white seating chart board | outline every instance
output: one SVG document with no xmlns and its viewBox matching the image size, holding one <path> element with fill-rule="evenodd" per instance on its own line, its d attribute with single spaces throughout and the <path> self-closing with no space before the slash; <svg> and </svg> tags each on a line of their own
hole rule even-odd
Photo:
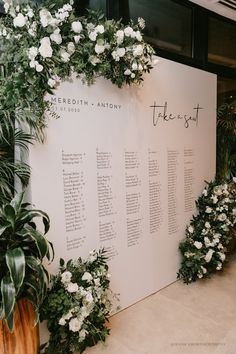
<svg viewBox="0 0 236 354">
<path fill-rule="evenodd" d="M 56 269 L 60 257 L 68 259 L 80 256 L 86 257 L 91 250 L 103 247 L 107 249 L 112 280 L 112 289 L 120 295 L 120 304 L 122 308 L 126 307 L 175 281 L 179 265 L 178 243 L 184 236 L 185 228 L 195 210 L 195 200 L 201 192 L 204 185 L 204 180 L 213 180 L 215 172 L 216 117 L 216 75 L 160 58 L 159 64 L 146 76 L 142 86 L 119 89 L 104 79 L 98 79 L 95 85 L 88 87 L 76 79 L 61 83 L 53 96 L 47 97 L 53 104 L 54 109 L 61 118 L 50 120 L 45 144 L 35 144 L 30 150 L 30 164 L 32 168 L 31 187 L 32 204 L 47 212 L 51 219 L 51 228 L 48 236 L 54 244 L 56 257 L 52 267 Z"/>
</svg>

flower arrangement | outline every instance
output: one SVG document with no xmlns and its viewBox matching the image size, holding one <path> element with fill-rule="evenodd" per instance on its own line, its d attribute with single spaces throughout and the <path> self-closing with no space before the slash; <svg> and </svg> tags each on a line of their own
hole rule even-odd
<svg viewBox="0 0 236 354">
<path fill-rule="evenodd" d="M 3 0 L 6 16 L 0 17 L 0 44 L 2 49 L 0 55 L 0 63 L 5 66 L 5 77 L 0 89 L 0 112 L 14 112 L 18 122 L 22 122 L 30 128 L 31 136 L 36 136 L 39 140 L 43 140 L 42 133 L 47 124 L 44 112 L 50 108 L 48 103 L 43 100 L 46 93 L 51 93 L 61 80 L 70 77 L 73 72 L 86 83 L 91 85 L 99 75 L 106 78 L 119 87 L 125 85 L 138 84 L 142 82 L 144 73 L 150 71 L 154 62 L 153 56 L 154 52 L 153 48 L 144 41 L 142 31 L 145 25 L 144 19 L 139 18 L 137 25 L 132 22 L 127 25 L 122 24 L 121 21 L 108 20 L 100 13 L 89 10 L 87 16 L 76 17 L 73 7 L 73 1 L 58 0 L 54 3 L 47 0 L 39 4 L 26 0 L 21 4 L 15 5 L 13 0 Z"/>
<path fill-rule="evenodd" d="M 86 347 L 95 345 L 100 340 L 105 341 L 106 336 L 109 334 L 109 330 L 106 326 L 111 309 L 111 303 L 110 299 L 111 291 L 109 290 L 110 276 L 108 272 L 108 266 L 106 262 L 105 252 L 102 250 L 98 252 L 93 251 L 84 262 L 81 258 L 74 260 L 70 260 L 66 263 L 61 259 L 59 273 L 53 277 L 52 286 L 42 307 L 41 316 L 41 320 L 48 320 L 47 326 L 50 332 L 50 338 L 48 343 L 42 347 L 42 352 L 46 354 L 72 354 L 76 352 L 82 353 Z"/>
<path fill-rule="evenodd" d="M 218 185 L 216 182 L 209 183 L 204 189 L 196 204 L 198 211 L 198 215 L 194 216 L 186 230 L 186 238 L 180 244 L 179 248 L 182 255 L 182 263 L 178 274 L 178 278 L 183 279 L 184 283 L 189 283 L 201 278 L 209 276 L 213 272 L 221 270 L 226 259 L 227 247 L 231 238 L 231 231 L 235 224 L 236 220 L 236 179 L 234 178 L 230 183 Z"/>
</svg>

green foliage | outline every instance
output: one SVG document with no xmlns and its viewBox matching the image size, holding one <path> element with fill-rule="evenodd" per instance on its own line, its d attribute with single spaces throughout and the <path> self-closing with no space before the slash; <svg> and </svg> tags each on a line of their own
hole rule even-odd
<svg viewBox="0 0 236 354">
<path fill-rule="evenodd" d="M 41 352 L 47 354 L 72 354 L 76 352 L 82 353 L 86 348 L 94 345 L 99 341 L 105 341 L 106 336 L 109 334 L 109 330 L 106 326 L 111 309 L 111 303 L 110 299 L 111 293 L 109 289 L 110 280 L 109 279 L 108 268 L 104 251 L 97 252 L 93 251 L 85 262 L 80 258 L 76 260 L 70 260 L 66 263 L 61 259 L 59 273 L 53 279 L 51 288 L 41 310 L 41 320 L 48 320 L 47 325 L 50 332 L 50 338 L 48 343 L 42 346 Z"/>
<path fill-rule="evenodd" d="M 180 243 L 179 247 L 182 257 L 181 266 L 178 273 L 178 278 L 183 280 L 186 284 L 203 277 L 207 277 L 211 274 L 222 269 L 224 263 L 226 258 L 227 247 L 231 238 L 231 231 L 235 224 L 236 220 L 236 183 L 233 181 L 228 184 L 222 184 L 220 185 L 216 182 L 209 183 L 204 189 L 202 194 L 196 202 L 198 214 L 192 218 L 190 224 L 186 229 L 186 238 Z"/>
<path fill-rule="evenodd" d="M 13 317 L 16 301 L 19 299 L 25 298 L 32 302 L 36 311 L 36 320 L 37 322 L 39 307 L 43 301 L 47 290 L 48 274 L 42 263 L 44 257 L 51 260 L 50 250 L 53 250 L 51 243 L 44 237 L 49 228 L 49 219 L 46 213 L 39 210 L 31 209 L 29 203 L 23 203 L 23 193 L 17 195 L 10 203 L 3 205 L 0 209 L 0 277 L 1 281 L 0 308 L 1 318 L 5 320 L 10 330 L 13 330 Z M 35 218 L 39 218 L 43 220 L 44 229 L 43 233 L 36 229 Z"/>
</svg>

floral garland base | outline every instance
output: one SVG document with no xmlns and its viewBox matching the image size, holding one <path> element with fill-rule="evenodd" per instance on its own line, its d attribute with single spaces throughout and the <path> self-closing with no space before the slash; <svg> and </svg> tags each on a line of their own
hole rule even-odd
<svg viewBox="0 0 236 354">
<path fill-rule="evenodd" d="M 186 229 L 186 238 L 180 243 L 179 247 L 182 257 L 181 266 L 178 273 L 178 278 L 183 280 L 187 284 L 201 278 L 206 277 L 213 273 L 222 269 L 226 259 L 227 248 L 231 239 L 231 231 L 234 230 L 236 219 L 236 178 L 233 178 L 232 182 L 218 185 L 216 182 L 209 183 L 204 189 L 196 204 L 198 211 L 198 215 L 193 217 L 189 225 Z"/>
</svg>

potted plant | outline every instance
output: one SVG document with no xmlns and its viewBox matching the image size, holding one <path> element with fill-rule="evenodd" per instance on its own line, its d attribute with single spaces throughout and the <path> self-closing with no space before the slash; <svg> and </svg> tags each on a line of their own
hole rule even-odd
<svg viewBox="0 0 236 354">
<path fill-rule="evenodd" d="M 32 209 L 29 203 L 23 203 L 23 192 L 16 195 L 12 201 L 3 205 L 0 209 L 0 279 L 1 283 L 0 302 L 0 336 L 4 342 L 1 346 L 1 353 L 12 354 L 33 354 L 38 352 L 38 342 L 37 327 L 39 308 L 45 298 L 49 277 L 47 271 L 42 263 L 44 258 L 51 260 L 53 256 L 53 249 L 52 244 L 43 236 L 48 232 L 50 223 L 49 218 L 47 214 L 39 210 Z M 41 218 L 44 231 L 40 231 L 34 222 L 35 218 Z M 18 328 L 19 325 L 25 326 L 28 324 L 30 328 Z"/>
</svg>

